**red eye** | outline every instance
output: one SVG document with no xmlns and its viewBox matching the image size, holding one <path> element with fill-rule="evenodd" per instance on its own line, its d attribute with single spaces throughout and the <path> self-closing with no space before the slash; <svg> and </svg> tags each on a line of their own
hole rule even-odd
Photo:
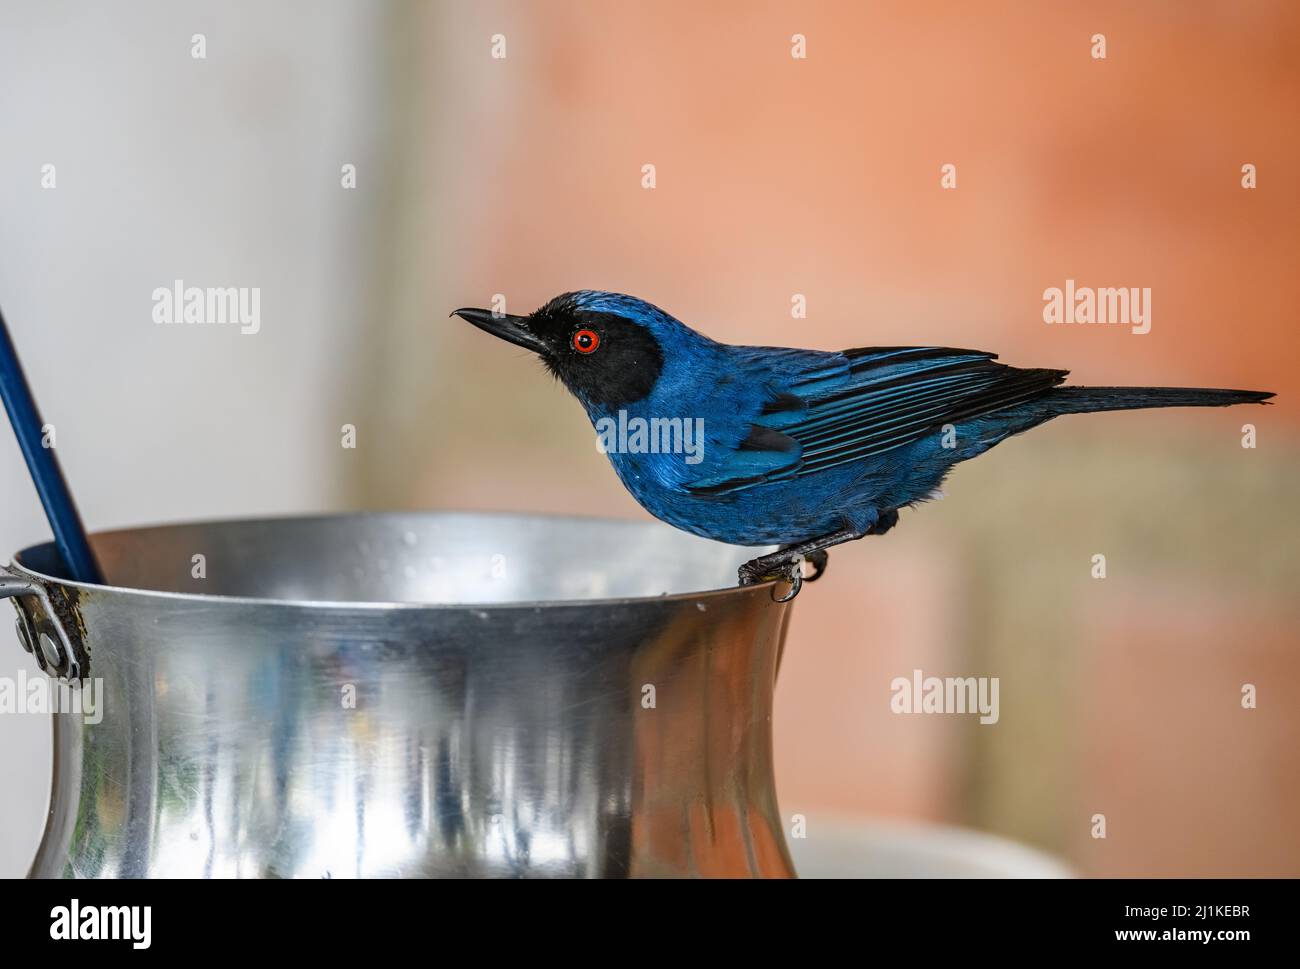
<svg viewBox="0 0 1300 969">
<path fill-rule="evenodd" d="M 590 329 L 583 329 L 574 333 L 572 341 L 573 348 L 579 352 L 585 354 L 589 354 L 595 351 L 598 347 L 600 343 L 600 337 L 596 332 Z"/>
</svg>

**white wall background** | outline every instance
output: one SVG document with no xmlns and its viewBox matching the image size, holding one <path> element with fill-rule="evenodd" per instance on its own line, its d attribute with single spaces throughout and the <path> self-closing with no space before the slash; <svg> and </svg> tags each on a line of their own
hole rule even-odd
<svg viewBox="0 0 1300 969">
<path fill-rule="evenodd" d="M 373 220 L 386 116 L 378 114 L 391 66 L 384 54 L 390 9 L 366 3 L 90 3 L 3 4 L 0 20 L 0 302 L 46 420 L 56 426 L 59 457 L 91 530 L 161 521 L 321 510 L 347 505 L 349 474 L 340 472 L 339 426 L 355 417 L 360 384 L 356 356 L 368 299 Z M 40 836 L 51 769 L 48 717 L 0 715 L 0 876 L 24 875 Z M 157 326 L 151 321 L 152 291 L 179 278 L 194 286 L 261 287 L 261 332 L 247 336 L 230 327 Z M 50 535 L 8 424 L 0 430 L 0 559 Z M 0 627 L 0 678 L 37 670 L 15 643 L 7 604 Z M 358 165 L 358 189 L 342 190 L 339 167 Z M 193 34 L 206 34 L 206 59 L 191 58 Z M 56 165 L 56 188 L 41 188 L 41 169 Z"/>
</svg>

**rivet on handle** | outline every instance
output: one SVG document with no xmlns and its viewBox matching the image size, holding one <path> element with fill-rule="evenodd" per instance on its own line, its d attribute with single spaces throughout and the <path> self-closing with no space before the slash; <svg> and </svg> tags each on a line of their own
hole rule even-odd
<svg viewBox="0 0 1300 969">
<path fill-rule="evenodd" d="M 24 650 L 34 654 L 39 666 L 50 675 L 73 679 L 81 678 L 82 669 L 67 633 L 54 610 L 48 591 L 39 581 L 0 565 L 0 599 L 13 598 L 18 613 L 17 624 L 17 637 Z M 39 612 L 34 610 L 31 599 L 39 603 Z"/>
</svg>

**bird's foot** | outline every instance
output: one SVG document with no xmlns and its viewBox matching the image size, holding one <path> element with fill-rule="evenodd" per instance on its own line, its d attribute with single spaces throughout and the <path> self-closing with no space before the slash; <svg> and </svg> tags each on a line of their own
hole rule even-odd
<svg viewBox="0 0 1300 969">
<path fill-rule="evenodd" d="M 827 549 L 820 549 L 803 555 L 803 561 L 812 566 L 812 573 L 804 576 L 804 582 L 813 582 L 822 577 L 828 565 L 829 553 Z"/>
<path fill-rule="evenodd" d="M 772 580 L 783 580 L 789 583 L 790 588 L 786 594 L 778 597 L 773 591 L 773 600 L 779 602 L 789 602 L 798 595 L 804 581 L 803 568 L 804 556 L 796 554 L 777 552 L 751 560 L 740 566 L 738 573 L 739 585 L 746 586 Z M 825 556 L 823 552 L 821 564 L 813 578 L 819 577 L 825 566 Z"/>
</svg>

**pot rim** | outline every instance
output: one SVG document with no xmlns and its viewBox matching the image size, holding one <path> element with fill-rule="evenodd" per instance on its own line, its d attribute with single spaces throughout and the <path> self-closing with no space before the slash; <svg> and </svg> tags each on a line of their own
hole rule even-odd
<svg viewBox="0 0 1300 969">
<path fill-rule="evenodd" d="M 26 546 L 10 556 L 10 568 L 41 583 L 93 593 L 114 593 L 128 596 L 207 603 L 219 603 L 311 609 L 381 611 L 466 610 L 482 611 L 582 607 L 655 603 L 675 603 L 764 592 L 763 600 L 776 603 L 771 591 L 777 584 L 777 579 L 755 584 L 657 595 L 488 602 L 435 603 L 397 600 L 367 601 L 295 599 L 165 591 L 76 581 L 53 576 L 28 566 L 21 560 L 29 553 L 52 546 L 53 540 Z M 656 528 L 659 523 L 602 516 L 505 511 L 441 509 L 333 512 L 154 522 L 150 524 L 92 532 L 90 538 L 145 532 L 178 527 L 316 521 L 367 518 L 393 518 L 403 516 L 462 516 L 499 519 L 545 520 L 638 529 Z M 755 546 L 756 556 L 771 546 Z"/>
</svg>

